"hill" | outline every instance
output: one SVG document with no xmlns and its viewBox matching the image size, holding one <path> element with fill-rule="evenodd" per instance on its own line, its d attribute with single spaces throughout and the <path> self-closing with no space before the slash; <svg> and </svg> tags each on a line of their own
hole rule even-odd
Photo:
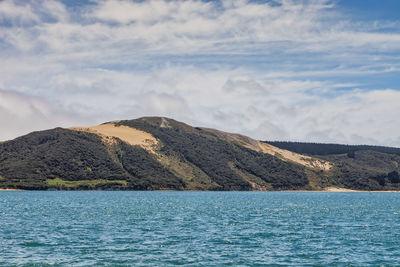
<svg viewBox="0 0 400 267">
<path fill-rule="evenodd" d="M 399 174 L 400 152 L 400 148 L 378 146 L 362 145 L 323 144 L 317 143 L 287 142 L 267 141 L 264 142 L 282 149 L 286 149 L 296 153 L 300 153 L 322 159 L 331 162 L 334 166 L 330 175 L 331 179 L 340 185 L 348 188 L 364 190 L 366 189 L 373 190 L 383 190 L 389 187 L 397 191 L 400 181 Z M 380 184 L 377 187 L 376 183 Z"/>
<path fill-rule="evenodd" d="M 32 133 L 0 144 L 0 187 L 39 190 L 57 189 L 68 190 L 102 190 L 106 189 L 125 190 L 319 190 L 331 186 L 368 190 L 400 190 L 398 178 L 400 156 L 384 152 L 365 150 L 355 152 L 355 157 L 350 157 L 346 154 L 315 154 L 304 155 L 275 145 L 257 141 L 245 136 L 207 128 L 194 127 L 172 119 L 157 117 L 146 117 L 138 119 L 110 122 L 90 127 L 59 128 Z"/>
<path fill-rule="evenodd" d="M 343 154 L 347 153 L 352 154 L 357 151 L 363 151 L 367 150 L 385 153 L 390 154 L 400 155 L 400 148 L 379 146 L 363 145 L 348 145 L 338 144 L 316 143 L 295 142 L 273 141 L 266 141 L 263 143 L 267 143 L 276 147 L 277 147 L 298 153 L 310 155 L 324 155 Z"/>
</svg>

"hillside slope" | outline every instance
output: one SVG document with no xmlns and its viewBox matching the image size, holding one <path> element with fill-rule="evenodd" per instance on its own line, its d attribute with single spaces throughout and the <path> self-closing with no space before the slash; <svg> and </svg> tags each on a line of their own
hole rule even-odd
<svg viewBox="0 0 400 267">
<path fill-rule="evenodd" d="M 354 189 L 369 190 L 399 190 L 400 184 L 400 179 L 399 175 L 400 169 L 400 148 L 362 145 L 321 144 L 315 143 L 287 142 L 265 142 L 271 145 L 297 153 L 301 153 L 322 159 L 331 162 L 333 167 L 330 173 L 330 179 L 340 186 Z"/>
<path fill-rule="evenodd" d="M 228 133 L 212 129 L 194 127 L 168 118 L 146 117 L 139 119 L 105 123 L 97 126 L 88 127 L 58 128 L 29 134 L 0 144 L 0 187 L 40 190 L 53 189 L 76 190 L 93 189 L 141 190 L 318 190 L 331 186 L 368 190 L 391 190 L 400 188 L 396 176 L 400 160 L 400 156 L 378 152 L 364 155 L 359 152 L 350 160 L 342 155 L 316 156 L 299 154 L 237 134 Z"/>
</svg>

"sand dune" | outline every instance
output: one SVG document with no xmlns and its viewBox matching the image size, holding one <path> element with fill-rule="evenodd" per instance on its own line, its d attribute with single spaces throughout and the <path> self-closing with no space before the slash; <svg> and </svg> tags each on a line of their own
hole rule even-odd
<svg viewBox="0 0 400 267">
<path fill-rule="evenodd" d="M 260 142 L 258 143 L 259 147 L 261 148 L 262 152 L 270 154 L 276 156 L 280 157 L 282 159 L 292 161 L 307 167 L 316 168 L 324 170 L 329 170 L 332 166 L 329 162 L 310 157 L 310 156 L 303 155 L 276 147 L 266 143 Z"/>
<path fill-rule="evenodd" d="M 155 137 L 148 133 L 131 127 L 125 126 L 117 126 L 113 123 L 108 123 L 95 126 L 83 127 L 76 127 L 68 128 L 71 130 L 84 131 L 97 134 L 102 137 L 104 142 L 109 143 L 109 144 L 115 142 L 115 138 L 118 138 L 127 143 L 131 145 L 138 145 L 149 151 L 154 152 L 154 148 L 158 145 L 158 141 Z"/>
<path fill-rule="evenodd" d="M 231 142 L 238 144 L 252 150 L 269 154 L 276 156 L 283 160 L 287 161 L 291 161 L 296 163 L 307 167 L 320 169 L 325 170 L 329 170 L 332 166 L 329 162 L 296 153 L 276 147 L 266 143 L 264 143 L 246 136 L 239 134 L 230 133 L 214 129 L 208 128 L 201 128 L 204 130 L 213 133 L 219 137 Z"/>
<path fill-rule="evenodd" d="M 116 140 L 113 138 L 118 138 L 131 145 L 138 145 L 155 154 L 154 148 L 158 145 L 158 140 L 149 133 L 127 126 L 117 126 L 113 123 L 100 124 L 102 125 L 83 127 L 72 127 L 71 130 L 84 131 L 94 133 L 100 135 L 106 143 L 112 144 Z M 212 131 L 218 135 L 223 136 L 229 140 L 240 144 L 253 150 L 273 155 L 287 161 L 291 161 L 307 167 L 320 169 L 324 170 L 328 170 L 332 167 L 330 163 L 322 160 L 299 154 L 270 145 L 241 135 L 231 134 L 211 129 L 207 129 L 208 131 Z M 167 128 L 167 125 L 163 126 Z"/>
</svg>

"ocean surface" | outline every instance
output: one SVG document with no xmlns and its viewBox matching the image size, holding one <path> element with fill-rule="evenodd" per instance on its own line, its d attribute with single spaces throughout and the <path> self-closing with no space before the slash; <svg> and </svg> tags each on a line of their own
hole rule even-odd
<svg viewBox="0 0 400 267">
<path fill-rule="evenodd" d="M 101 191 L 59 192 L 0 192 L 0 266 L 171 266 L 175 265 L 194 266 L 261 266 L 270 265 L 319 266 L 323 265 L 338 266 L 400 266 L 400 193 L 283 192 L 123 192 Z"/>
</svg>

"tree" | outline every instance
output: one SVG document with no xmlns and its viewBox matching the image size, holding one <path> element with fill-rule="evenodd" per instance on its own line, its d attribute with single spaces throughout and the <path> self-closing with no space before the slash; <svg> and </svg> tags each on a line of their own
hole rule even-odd
<svg viewBox="0 0 400 267">
<path fill-rule="evenodd" d="M 392 171 L 394 172 L 391 172 L 388 174 L 388 178 L 391 183 L 399 183 L 400 181 L 399 173 L 396 171 Z"/>
<path fill-rule="evenodd" d="M 353 150 L 349 151 L 347 154 L 348 158 L 355 158 L 355 151 Z"/>
</svg>

